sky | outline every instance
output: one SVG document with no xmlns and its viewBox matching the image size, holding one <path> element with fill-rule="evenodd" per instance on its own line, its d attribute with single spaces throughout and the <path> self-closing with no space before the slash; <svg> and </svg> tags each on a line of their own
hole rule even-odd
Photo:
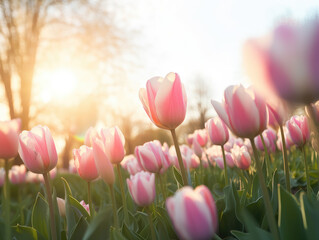
<svg viewBox="0 0 319 240">
<path fill-rule="evenodd" d="M 319 1 L 281 1 L 269 0 L 265 1 L 229 0 L 147 0 L 120 0 L 128 6 L 128 12 L 133 11 L 128 27 L 137 31 L 139 36 L 133 39 L 139 51 L 137 63 L 138 67 L 129 77 L 134 86 L 144 87 L 147 80 L 154 76 L 163 76 L 172 71 L 178 73 L 185 85 L 188 96 L 191 97 L 195 77 L 201 77 L 206 81 L 209 91 L 208 104 L 210 99 L 221 100 L 224 90 L 227 86 L 240 83 L 248 86 L 249 82 L 242 68 L 242 47 L 246 40 L 252 37 L 260 37 L 266 35 L 279 22 L 288 18 L 303 20 L 319 12 Z"/>
</svg>

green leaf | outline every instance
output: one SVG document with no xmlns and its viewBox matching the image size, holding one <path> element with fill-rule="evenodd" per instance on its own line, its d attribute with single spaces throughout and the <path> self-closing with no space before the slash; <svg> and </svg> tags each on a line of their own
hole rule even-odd
<svg viewBox="0 0 319 240">
<path fill-rule="evenodd" d="M 88 222 L 83 218 L 85 217 L 81 217 L 78 222 L 72 234 L 71 233 L 71 237 L 70 240 L 75 240 L 82 239 L 83 235 L 84 237 L 85 231 L 86 231 L 88 226 Z"/>
<path fill-rule="evenodd" d="M 47 238 L 45 238 L 34 228 L 28 226 L 24 226 L 19 225 L 12 227 L 12 239 L 19 240 L 44 240 Z"/>
<path fill-rule="evenodd" d="M 289 240 L 298 239 L 304 239 L 305 234 L 305 230 L 303 226 L 303 221 L 300 209 L 298 203 L 293 195 L 289 193 L 280 186 L 278 189 L 278 194 L 279 214 L 278 221 L 280 234 L 282 239 L 291 239 Z"/>
<path fill-rule="evenodd" d="M 304 228 L 306 229 L 306 233 L 308 237 L 308 239 L 314 239 L 314 236 L 319 236 L 319 230 L 318 226 L 319 218 L 319 202 L 308 198 L 308 197 L 303 191 L 300 195 L 300 204 L 303 221 Z"/>
<path fill-rule="evenodd" d="M 143 240 L 143 238 L 138 234 L 134 232 L 129 228 L 127 227 L 126 223 L 124 223 L 122 228 L 122 232 L 125 237 L 131 240 Z"/>
<path fill-rule="evenodd" d="M 110 231 L 111 231 L 110 235 L 110 239 L 113 240 L 127 240 L 120 231 L 115 229 L 116 228 L 111 228 Z"/>
<path fill-rule="evenodd" d="M 40 233 L 47 239 L 48 239 L 49 235 L 49 226 L 48 228 L 49 218 L 48 205 L 46 201 L 41 193 L 38 193 L 36 200 L 33 207 L 31 220 L 32 224 L 33 229 L 34 228 Z"/>
<path fill-rule="evenodd" d="M 60 178 L 63 180 L 65 191 L 65 209 L 66 213 L 67 229 L 67 238 L 70 239 L 73 231 L 75 229 L 77 221 L 73 212 L 71 202 L 70 204 L 70 199 L 71 191 L 69 186 L 67 182 L 64 178 Z"/>
<path fill-rule="evenodd" d="M 111 208 L 112 207 L 107 207 L 99 212 L 91 222 L 83 238 L 83 240 L 102 240 L 109 239 L 110 231 L 110 227 L 112 223 L 113 212 Z"/>
<path fill-rule="evenodd" d="M 56 227 L 57 236 L 57 240 L 60 240 L 61 238 L 61 233 L 60 235 L 61 229 L 60 216 L 58 208 L 57 197 L 56 191 L 54 187 L 53 190 L 53 194 L 52 199 L 54 211 Z"/>
<path fill-rule="evenodd" d="M 179 186 L 183 186 L 184 185 L 183 183 L 182 176 L 179 170 L 174 166 L 173 165 L 173 169 L 174 177 L 176 181 Z"/>
</svg>

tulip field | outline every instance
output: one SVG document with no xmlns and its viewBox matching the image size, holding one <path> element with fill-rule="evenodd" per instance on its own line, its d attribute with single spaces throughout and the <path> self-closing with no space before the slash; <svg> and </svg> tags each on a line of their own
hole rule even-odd
<svg viewBox="0 0 319 240">
<path fill-rule="evenodd" d="M 259 39 L 249 40 L 245 46 L 244 60 L 250 77 L 254 79 L 254 85 L 247 88 L 241 85 L 231 86 L 225 89 L 223 99 L 212 99 L 211 106 L 218 114 L 206 122 L 204 129 L 198 129 L 186 136 L 178 136 L 176 127 L 182 128 L 187 110 L 187 93 L 179 75 L 170 71 L 165 77 L 154 77 L 146 81 L 146 88 L 140 89 L 138 95 L 147 115 L 154 125 L 171 134 L 172 146 L 154 139 L 136 147 L 133 155 L 125 155 L 125 137 L 118 126 L 106 128 L 90 127 L 86 132 L 82 147 L 73 150 L 73 158 L 69 163 L 69 169 L 57 168 L 58 156 L 54 140 L 48 127 L 39 125 L 21 132 L 21 119 L 0 122 L 0 156 L 3 160 L 0 170 L 1 200 L 0 213 L 0 239 L 74 240 L 125 239 L 195 239 L 237 239 L 242 240 L 319 239 L 319 131 L 319 73 L 319 22 L 317 18 L 305 23 L 283 23 L 274 29 L 271 40 L 266 44 Z M 12 165 L 13 158 L 21 158 L 23 165 Z"/>
</svg>

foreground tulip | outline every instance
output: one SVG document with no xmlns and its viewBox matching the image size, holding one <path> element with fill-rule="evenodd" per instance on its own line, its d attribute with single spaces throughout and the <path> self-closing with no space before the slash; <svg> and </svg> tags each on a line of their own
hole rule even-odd
<svg viewBox="0 0 319 240">
<path fill-rule="evenodd" d="M 318 69 L 319 51 L 317 45 L 319 38 L 319 19 L 317 17 L 307 20 L 304 24 L 290 21 L 279 24 L 272 33 L 270 41 L 254 40 L 248 41 L 244 49 L 246 64 L 248 72 L 252 79 L 258 83 L 263 91 L 269 90 L 277 93 L 280 97 L 290 101 L 307 104 L 309 104 L 319 99 L 319 73 Z"/>
<path fill-rule="evenodd" d="M 212 104 L 220 118 L 221 118 L 232 132 L 239 137 L 245 138 L 249 138 L 254 154 L 256 163 L 257 173 L 261 187 L 264 199 L 266 210 L 269 226 L 273 236 L 276 240 L 279 239 L 279 235 L 268 192 L 262 171 L 262 169 L 258 154 L 253 138 L 262 133 L 266 128 L 268 121 L 268 117 L 266 105 L 262 98 L 252 88 L 246 89 L 242 85 L 238 86 L 231 86 L 226 89 L 224 93 L 224 99 L 222 104 L 212 100 Z"/>
<path fill-rule="evenodd" d="M 146 89 L 142 88 L 139 92 L 139 97 L 147 114 L 152 122 L 157 126 L 164 129 L 170 130 L 172 135 L 181 171 L 182 176 L 183 184 L 188 184 L 186 173 L 183 163 L 178 143 L 177 137 L 175 132 L 175 128 L 177 127 L 184 121 L 186 113 L 187 101 L 186 93 L 183 84 L 182 84 L 178 74 L 172 72 L 167 74 L 165 78 L 159 77 L 155 77 L 148 80 L 146 85 Z"/>
<path fill-rule="evenodd" d="M 266 128 L 268 120 L 267 112 L 265 103 L 255 91 L 251 88 L 247 89 L 240 85 L 241 86 L 231 86 L 226 89 L 224 93 L 224 99 L 222 104 L 213 100 L 212 103 L 216 111 L 219 116 L 233 133 L 239 137 L 246 138 L 253 138 L 261 133 Z"/>
<path fill-rule="evenodd" d="M 144 171 L 142 171 L 132 176 L 131 175 L 129 180 L 128 178 L 127 181 L 128 188 L 132 198 L 137 205 L 140 206 L 144 207 L 145 206 L 149 206 L 154 201 L 155 197 L 155 175 Z"/>
<path fill-rule="evenodd" d="M 218 228 L 218 215 L 215 203 L 211 193 L 207 187 L 203 185 L 201 185 L 194 190 L 188 186 L 184 187 L 176 192 L 174 196 L 167 199 L 166 202 L 166 207 L 171 220 L 172 220 L 175 230 L 180 239 L 186 240 L 190 239 L 211 239 L 214 235 Z"/>
<path fill-rule="evenodd" d="M 25 165 L 29 170 L 35 173 L 40 173 L 42 174 L 47 173 L 55 167 L 57 163 L 58 158 L 54 142 L 48 127 L 37 126 L 28 131 L 24 131 L 20 134 L 19 139 L 19 154 Z"/>
<path fill-rule="evenodd" d="M 289 130 L 290 136 L 294 143 L 297 147 L 303 147 L 310 138 L 310 131 L 307 118 L 304 116 L 294 116 L 290 118 L 286 125 L 288 130 Z"/>
<path fill-rule="evenodd" d="M 96 167 L 95 161 L 94 159 L 93 148 L 84 145 L 79 148 L 81 149 L 75 149 L 73 150 L 73 154 L 78 173 L 83 180 L 87 181 L 88 189 L 88 198 L 89 206 L 91 207 L 90 211 L 90 215 L 94 217 L 94 210 L 93 205 L 91 199 L 91 181 L 96 180 L 94 179 L 98 178 L 98 173 Z"/>
<path fill-rule="evenodd" d="M 55 225 L 55 221 L 54 210 L 52 200 L 52 194 L 50 184 L 50 180 L 49 171 L 56 167 L 57 162 L 58 158 L 54 142 L 50 131 L 48 127 L 37 126 L 28 131 L 23 131 L 19 136 L 19 154 L 25 165 L 29 170 L 35 173 L 42 173 L 45 182 L 47 197 L 48 202 L 50 211 L 50 221 L 52 232 L 51 230 L 52 239 L 55 240 L 57 239 L 57 235 Z"/>
<path fill-rule="evenodd" d="M 110 161 L 104 145 L 104 144 L 101 139 L 97 138 L 94 138 L 92 142 L 94 158 L 97 170 L 98 170 L 99 175 L 102 179 L 109 187 L 111 196 L 113 211 L 113 216 L 114 224 L 115 228 L 119 228 L 119 224 L 117 216 L 117 209 L 116 205 L 114 187 L 115 177 L 112 163 Z"/>
<path fill-rule="evenodd" d="M 308 170 L 308 165 L 305 148 L 305 144 L 309 141 L 310 137 L 310 132 L 307 118 L 304 116 L 293 116 L 287 121 L 286 125 L 288 130 L 289 130 L 290 136 L 295 145 L 303 152 L 305 168 L 306 173 L 307 187 L 307 192 L 310 196 L 311 189 L 310 180 Z"/>
</svg>

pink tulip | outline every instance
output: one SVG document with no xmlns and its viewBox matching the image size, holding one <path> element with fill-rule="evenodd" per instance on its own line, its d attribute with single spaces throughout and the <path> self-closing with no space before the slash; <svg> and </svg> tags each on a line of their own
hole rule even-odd
<svg viewBox="0 0 319 240">
<path fill-rule="evenodd" d="M 21 125 L 21 120 L 19 119 L 13 119 L 15 120 L 5 121 L 0 121 L 0 158 L 2 158 L 7 159 L 16 157 L 18 154 L 19 136 Z"/>
<path fill-rule="evenodd" d="M 101 138 L 104 143 L 106 152 L 112 164 L 119 164 L 123 159 L 125 155 L 125 148 L 124 150 L 125 139 L 120 129 L 117 126 L 112 128 L 106 129 L 108 128 L 103 128 L 101 131 Z"/>
<path fill-rule="evenodd" d="M 125 169 L 127 170 L 130 175 L 134 175 L 139 172 L 143 170 L 143 169 L 137 159 L 134 155 L 128 155 L 127 157 L 126 155 L 121 163 L 121 166 Z"/>
<path fill-rule="evenodd" d="M 186 143 L 190 146 L 192 146 L 193 142 L 194 134 L 188 134 L 186 138 Z"/>
<path fill-rule="evenodd" d="M 193 143 L 193 150 L 196 156 L 200 158 L 201 158 L 203 151 L 200 144 L 197 140 L 197 138 L 194 138 Z"/>
<path fill-rule="evenodd" d="M 84 143 L 86 146 L 91 147 L 93 146 L 93 143 L 92 142 L 94 138 L 99 137 L 100 137 L 99 134 L 95 128 L 91 127 L 87 130 L 87 131 L 85 135 L 84 142 Z"/>
<path fill-rule="evenodd" d="M 148 80 L 146 85 L 146 89 L 142 88 L 139 92 L 139 96 L 145 110 L 152 122 L 158 127 L 171 130 L 174 129 L 181 124 L 184 120 L 186 113 L 187 99 L 185 90 L 183 84 L 182 84 L 178 74 L 172 72 L 167 74 L 165 78 L 159 77 L 154 77 Z"/>
<path fill-rule="evenodd" d="M 4 185 L 5 179 L 5 174 L 6 176 L 5 169 L 4 168 L 0 168 L 0 187 Z"/>
<path fill-rule="evenodd" d="M 180 239 L 211 239 L 214 235 L 217 230 L 218 224 L 218 215 L 217 210 L 214 199 L 210 191 L 205 185 L 201 185 L 194 190 L 188 186 L 184 187 L 177 191 L 173 197 L 169 197 L 166 201 L 166 207 L 171 220 L 174 226 L 176 232 Z"/>
<path fill-rule="evenodd" d="M 301 147 L 305 145 L 306 143 L 310 138 L 310 132 L 308 122 L 306 117 L 301 115 L 299 116 L 294 116 L 290 118 L 291 119 L 287 121 L 286 125 L 289 131 L 291 139 L 292 139 L 294 143 L 297 147 Z"/>
<path fill-rule="evenodd" d="M 263 138 L 264 138 L 265 144 L 267 148 L 268 152 L 273 153 L 276 151 L 276 142 L 277 138 L 276 133 L 273 129 L 269 128 L 270 129 L 266 129 L 262 134 Z M 255 137 L 254 141 L 256 146 L 258 150 L 263 151 L 264 151 L 264 148 L 260 135 L 256 137 Z"/>
<path fill-rule="evenodd" d="M 74 149 L 73 151 L 73 155 L 78 174 L 79 174 L 82 179 L 89 182 L 98 178 L 98 174 L 95 163 L 93 151 L 93 148 L 83 145 L 78 149 Z"/>
<path fill-rule="evenodd" d="M 307 20 L 304 24 L 290 21 L 282 23 L 276 27 L 268 41 L 254 40 L 250 40 L 246 45 L 244 50 L 246 59 L 248 73 L 252 79 L 260 84 L 260 88 L 264 91 L 270 90 L 275 92 L 281 97 L 289 101 L 298 102 L 308 104 L 313 102 L 319 99 L 319 73 L 318 69 L 319 55 L 318 43 L 319 39 L 319 20 L 316 16 L 314 19 Z"/>
<path fill-rule="evenodd" d="M 274 97 L 272 96 L 267 99 L 271 99 L 271 100 L 267 102 L 267 107 L 269 115 L 269 122 L 268 125 L 277 130 L 280 125 L 283 125 L 284 121 L 288 118 L 288 109 L 286 103 L 277 97 Z"/>
<path fill-rule="evenodd" d="M 251 163 L 251 159 L 250 155 L 246 146 L 238 147 L 240 146 L 234 145 L 233 149 L 231 151 L 235 165 L 239 168 L 244 170 L 248 169 Z"/>
<path fill-rule="evenodd" d="M 19 136 L 19 154 L 25 165 L 29 170 L 35 173 L 39 173 L 43 174 L 48 172 L 56 166 L 58 158 L 55 145 L 50 131 L 48 127 L 37 126 L 28 131 L 23 131 Z"/>
<path fill-rule="evenodd" d="M 21 165 L 16 165 L 11 168 L 9 172 L 9 178 L 11 183 L 14 184 L 20 184 L 25 182 L 26 180 L 26 169 L 24 165 L 23 164 Z"/>
<path fill-rule="evenodd" d="M 224 93 L 224 100 L 222 104 L 213 100 L 212 103 L 216 111 L 219 116 L 233 133 L 239 137 L 248 138 L 252 138 L 258 135 L 266 128 L 268 120 L 266 105 L 259 95 L 251 88 L 247 89 L 240 85 L 241 86 L 231 86 L 226 89 Z"/>
<path fill-rule="evenodd" d="M 135 148 L 135 154 L 137 158 L 137 159 L 144 170 L 154 173 L 159 173 L 163 166 L 163 162 L 165 161 L 165 157 L 161 146 L 159 142 L 155 141 L 145 143 L 143 146 L 139 146 Z"/>
<path fill-rule="evenodd" d="M 127 179 L 127 183 L 130 194 L 135 203 L 139 206 L 146 206 L 150 205 L 154 201 L 156 192 L 155 191 L 155 174 L 147 172 L 142 171 L 132 176 L 131 174 L 130 179 Z"/>
<path fill-rule="evenodd" d="M 95 164 L 99 175 L 103 180 L 106 184 L 110 185 L 114 184 L 115 180 L 115 177 L 112 163 L 111 163 L 109 158 L 107 154 L 103 143 L 101 139 L 97 138 L 95 138 L 92 143 L 93 145 L 93 152 Z"/>
<path fill-rule="evenodd" d="M 205 124 L 205 126 L 209 135 L 211 142 L 216 145 L 223 145 L 228 141 L 229 137 L 229 132 L 227 127 L 222 120 L 218 117 L 216 117 L 209 119 Z"/>
<path fill-rule="evenodd" d="M 203 147 L 206 146 L 208 139 L 207 133 L 206 129 L 202 129 L 200 130 L 195 130 L 194 135 L 193 133 L 193 138 L 196 139 L 196 140 L 202 148 Z"/>
<path fill-rule="evenodd" d="M 83 199 L 80 203 L 89 214 L 90 214 L 89 204 L 86 204 L 84 200 Z"/>
</svg>

